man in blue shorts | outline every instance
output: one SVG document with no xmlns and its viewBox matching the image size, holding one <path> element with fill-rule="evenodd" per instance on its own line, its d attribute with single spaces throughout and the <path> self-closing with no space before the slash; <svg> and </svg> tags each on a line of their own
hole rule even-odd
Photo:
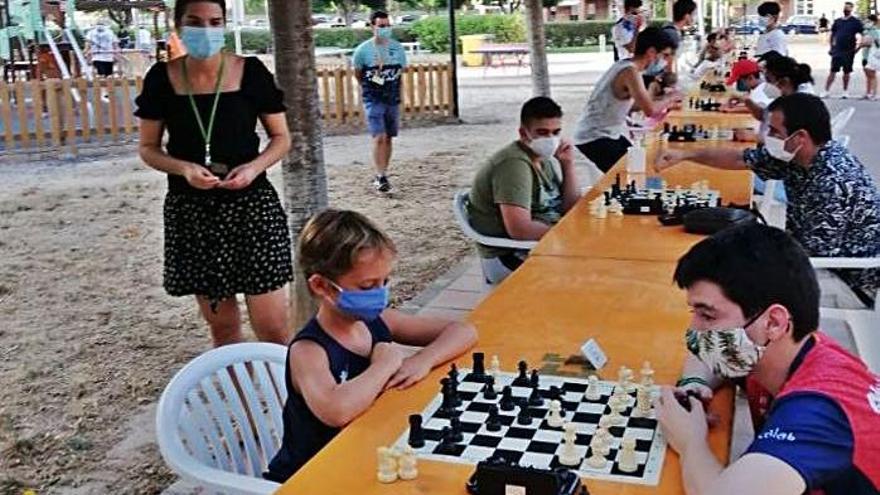
<svg viewBox="0 0 880 495">
<path fill-rule="evenodd" d="M 843 91 L 841 98 L 849 98 L 848 90 L 851 74 L 853 70 L 853 62 L 858 45 L 856 36 L 863 33 L 863 23 L 852 14 L 854 6 L 852 2 L 846 2 L 844 6 L 843 17 L 836 20 L 832 23 L 830 41 L 831 68 L 826 82 L 825 89 L 819 96 L 823 98 L 827 97 L 836 77 L 837 73 L 843 70 Z"/>
<path fill-rule="evenodd" d="M 677 389 L 664 388 L 655 410 L 669 444 L 679 453 L 686 494 L 800 495 L 807 492 L 831 495 L 880 495 L 880 378 L 861 361 L 819 330 L 819 283 L 805 251 L 793 238 L 779 229 L 758 224 L 728 229 L 698 243 L 680 259 L 673 278 L 687 293 L 687 303 L 692 309 L 691 323 L 685 338 L 690 355 Z M 690 389 L 706 400 L 723 379 L 737 381 L 746 388 L 756 434 L 745 454 L 725 467 L 715 458 L 707 441 L 707 419 L 701 400 L 686 395 L 687 409 L 674 396 Z"/>
<path fill-rule="evenodd" d="M 373 139 L 373 158 L 376 174 L 374 185 L 377 191 L 385 193 L 390 192 L 391 186 L 386 175 L 392 152 L 392 138 L 397 136 L 400 122 L 401 78 L 406 62 L 405 50 L 399 42 L 391 38 L 392 31 L 388 14 L 381 11 L 371 13 L 370 19 L 374 34 L 372 38 L 359 45 L 354 52 L 353 63 L 361 87 L 369 131 Z"/>
</svg>

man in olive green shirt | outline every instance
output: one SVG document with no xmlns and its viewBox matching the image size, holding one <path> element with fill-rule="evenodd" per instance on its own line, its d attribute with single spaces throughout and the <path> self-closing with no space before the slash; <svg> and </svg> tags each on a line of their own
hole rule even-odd
<svg viewBox="0 0 880 495">
<path fill-rule="evenodd" d="M 481 234 L 494 237 L 507 237 L 517 240 L 539 240 L 574 204 L 578 198 L 573 159 L 573 146 L 569 141 L 561 139 L 562 110 L 551 98 L 536 97 L 523 104 L 520 118 L 519 139 L 499 150 L 477 172 L 469 197 L 468 214 L 470 225 Z M 521 264 L 528 252 L 478 245 L 484 275 L 489 283 L 497 284 Z"/>
</svg>

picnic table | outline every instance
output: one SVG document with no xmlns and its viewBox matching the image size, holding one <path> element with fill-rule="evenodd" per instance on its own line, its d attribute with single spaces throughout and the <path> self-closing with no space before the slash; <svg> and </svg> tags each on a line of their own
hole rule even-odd
<svg viewBox="0 0 880 495">
<path fill-rule="evenodd" d="M 479 329 L 479 341 L 475 350 L 500 357 L 503 371 L 512 371 L 520 359 L 539 364 L 549 353 L 565 356 L 574 355 L 588 338 L 595 338 L 610 359 L 601 372 L 606 377 L 622 365 L 637 369 L 644 360 L 652 361 L 658 384 L 672 384 L 679 375 L 686 353 L 682 338 L 690 317 L 684 294 L 671 284 L 676 259 L 702 237 L 684 233 L 681 228 L 662 228 L 654 217 L 609 218 L 593 222 L 586 210 L 587 201 L 605 189 L 618 171 L 625 174 L 625 157 L 544 238 L 523 265 L 491 293 L 467 318 Z M 339 494 L 466 494 L 465 483 L 476 467 L 472 465 L 420 460 L 418 480 L 385 485 L 376 481 L 376 448 L 393 444 L 406 428 L 408 414 L 419 413 L 438 392 L 438 382 L 447 370 L 443 367 L 434 370 L 425 380 L 407 391 L 390 391 L 382 395 L 369 410 L 352 423 L 276 492 L 283 495 L 306 493 Z M 679 458 L 670 448 L 665 457 L 659 484 L 653 486 L 584 479 L 592 495 L 679 494 L 684 492 Z M 730 198 L 749 199 L 751 190 L 750 172 L 719 172 L 693 164 L 683 164 L 662 174 L 671 185 L 705 178 Z M 711 449 L 723 464 L 728 462 L 733 412 L 733 394 L 731 388 L 718 391 L 709 409 L 721 419 L 708 435 Z M 470 367 L 470 356 L 466 354 L 457 360 L 458 367 Z"/>
<path fill-rule="evenodd" d="M 483 45 L 469 52 L 483 55 L 483 64 L 484 68 L 507 65 L 515 65 L 519 68 L 529 64 L 527 58 L 529 52 L 528 45 L 524 44 L 493 44 Z M 513 61 L 509 64 L 508 61 Z"/>
</svg>

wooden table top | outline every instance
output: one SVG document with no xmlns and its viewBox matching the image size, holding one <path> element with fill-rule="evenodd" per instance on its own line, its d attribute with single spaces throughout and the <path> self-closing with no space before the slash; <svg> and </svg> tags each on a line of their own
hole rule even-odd
<svg viewBox="0 0 880 495">
<path fill-rule="evenodd" d="M 631 215 L 619 216 L 609 215 L 606 219 L 593 218 L 589 212 L 589 202 L 612 186 L 619 173 L 624 184 L 627 180 L 626 161 L 624 157 L 551 229 L 532 251 L 532 255 L 586 257 L 644 260 L 675 261 L 691 246 L 704 237 L 686 233 L 681 226 L 666 227 L 661 225 L 655 215 Z M 697 181 L 708 180 L 710 189 L 716 189 L 720 191 L 723 204 L 747 204 L 751 202 L 752 181 L 750 171 L 722 171 L 688 161 L 664 171 L 660 176 L 672 187 L 679 185 L 687 188 Z M 674 148 L 697 146 L 728 146 L 747 147 L 742 143 L 711 141 L 694 143 L 670 143 L 664 145 Z M 648 145 L 647 159 L 649 171 L 661 143 L 653 142 Z"/>
<path fill-rule="evenodd" d="M 675 124 L 697 124 L 717 126 L 728 129 L 746 128 L 750 128 L 754 126 L 755 120 L 750 114 L 744 113 L 712 112 L 706 112 L 684 108 L 670 111 L 665 120 Z M 686 99 L 684 104 L 687 105 Z"/>
<path fill-rule="evenodd" d="M 614 377 L 620 364 L 639 370 L 644 360 L 651 360 L 658 384 L 671 384 L 678 377 L 686 352 L 682 339 L 689 319 L 683 292 L 672 287 L 671 276 L 674 265 L 668 262 L 630 261 L 552 257 L 533 257 L 495 290 L 469 317 L 479 330 L 479 342 L 475 350 L 500 356 L 503 371 L 513 371 L 520 358 L 537 367 L 545 353 L 555 353 L 565 356 L 578 353 L 580 345 L 589 338 L 595 338 L 609 357 L 609 364 L 599 373 Z M 407 415 L 420 412 L 439 391 L 438 382 L 447 369 L 441 366 L 416 387 L 404 392 L 392 391 L 386 393 L 361 417 L 352 423 L 279 490 L 278 494 L 465 494 L 465 483 L 476 467 L 469 465 L 419 460 L 419 479 L 385 485 L 376 481 L 376 447 L 394 443 L 407 427 Z M 592 495 L 664 493 L 683 494 L 679 457 L 670 448 L 666 455 L 659 485 L 655 487 L 584 479 Z M 725 390 L 717 395 L 710 409 L 721 417 L 721 423 L 710 432 L 710 446 L 721 461 L 726 463 L 730 441 L 733 397 L 731 391 Z M 457 361 L 460 367 L 471 367 L 468 353 Z"/>
</svg>

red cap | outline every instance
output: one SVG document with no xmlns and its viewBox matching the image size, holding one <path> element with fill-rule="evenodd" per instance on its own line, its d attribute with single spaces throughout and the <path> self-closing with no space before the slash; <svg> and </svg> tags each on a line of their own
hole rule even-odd
<svg viewBox="0 0 880 495">
<path fill-rule="evenodd" d="M 742 59 L 733 64 L 730 75 L 726 81 L 726 85 L 732 85 L 739 79 L 744 76 L 760 72 L 760 66 L 756 61 L 749 59 Z"/>
</svg>

